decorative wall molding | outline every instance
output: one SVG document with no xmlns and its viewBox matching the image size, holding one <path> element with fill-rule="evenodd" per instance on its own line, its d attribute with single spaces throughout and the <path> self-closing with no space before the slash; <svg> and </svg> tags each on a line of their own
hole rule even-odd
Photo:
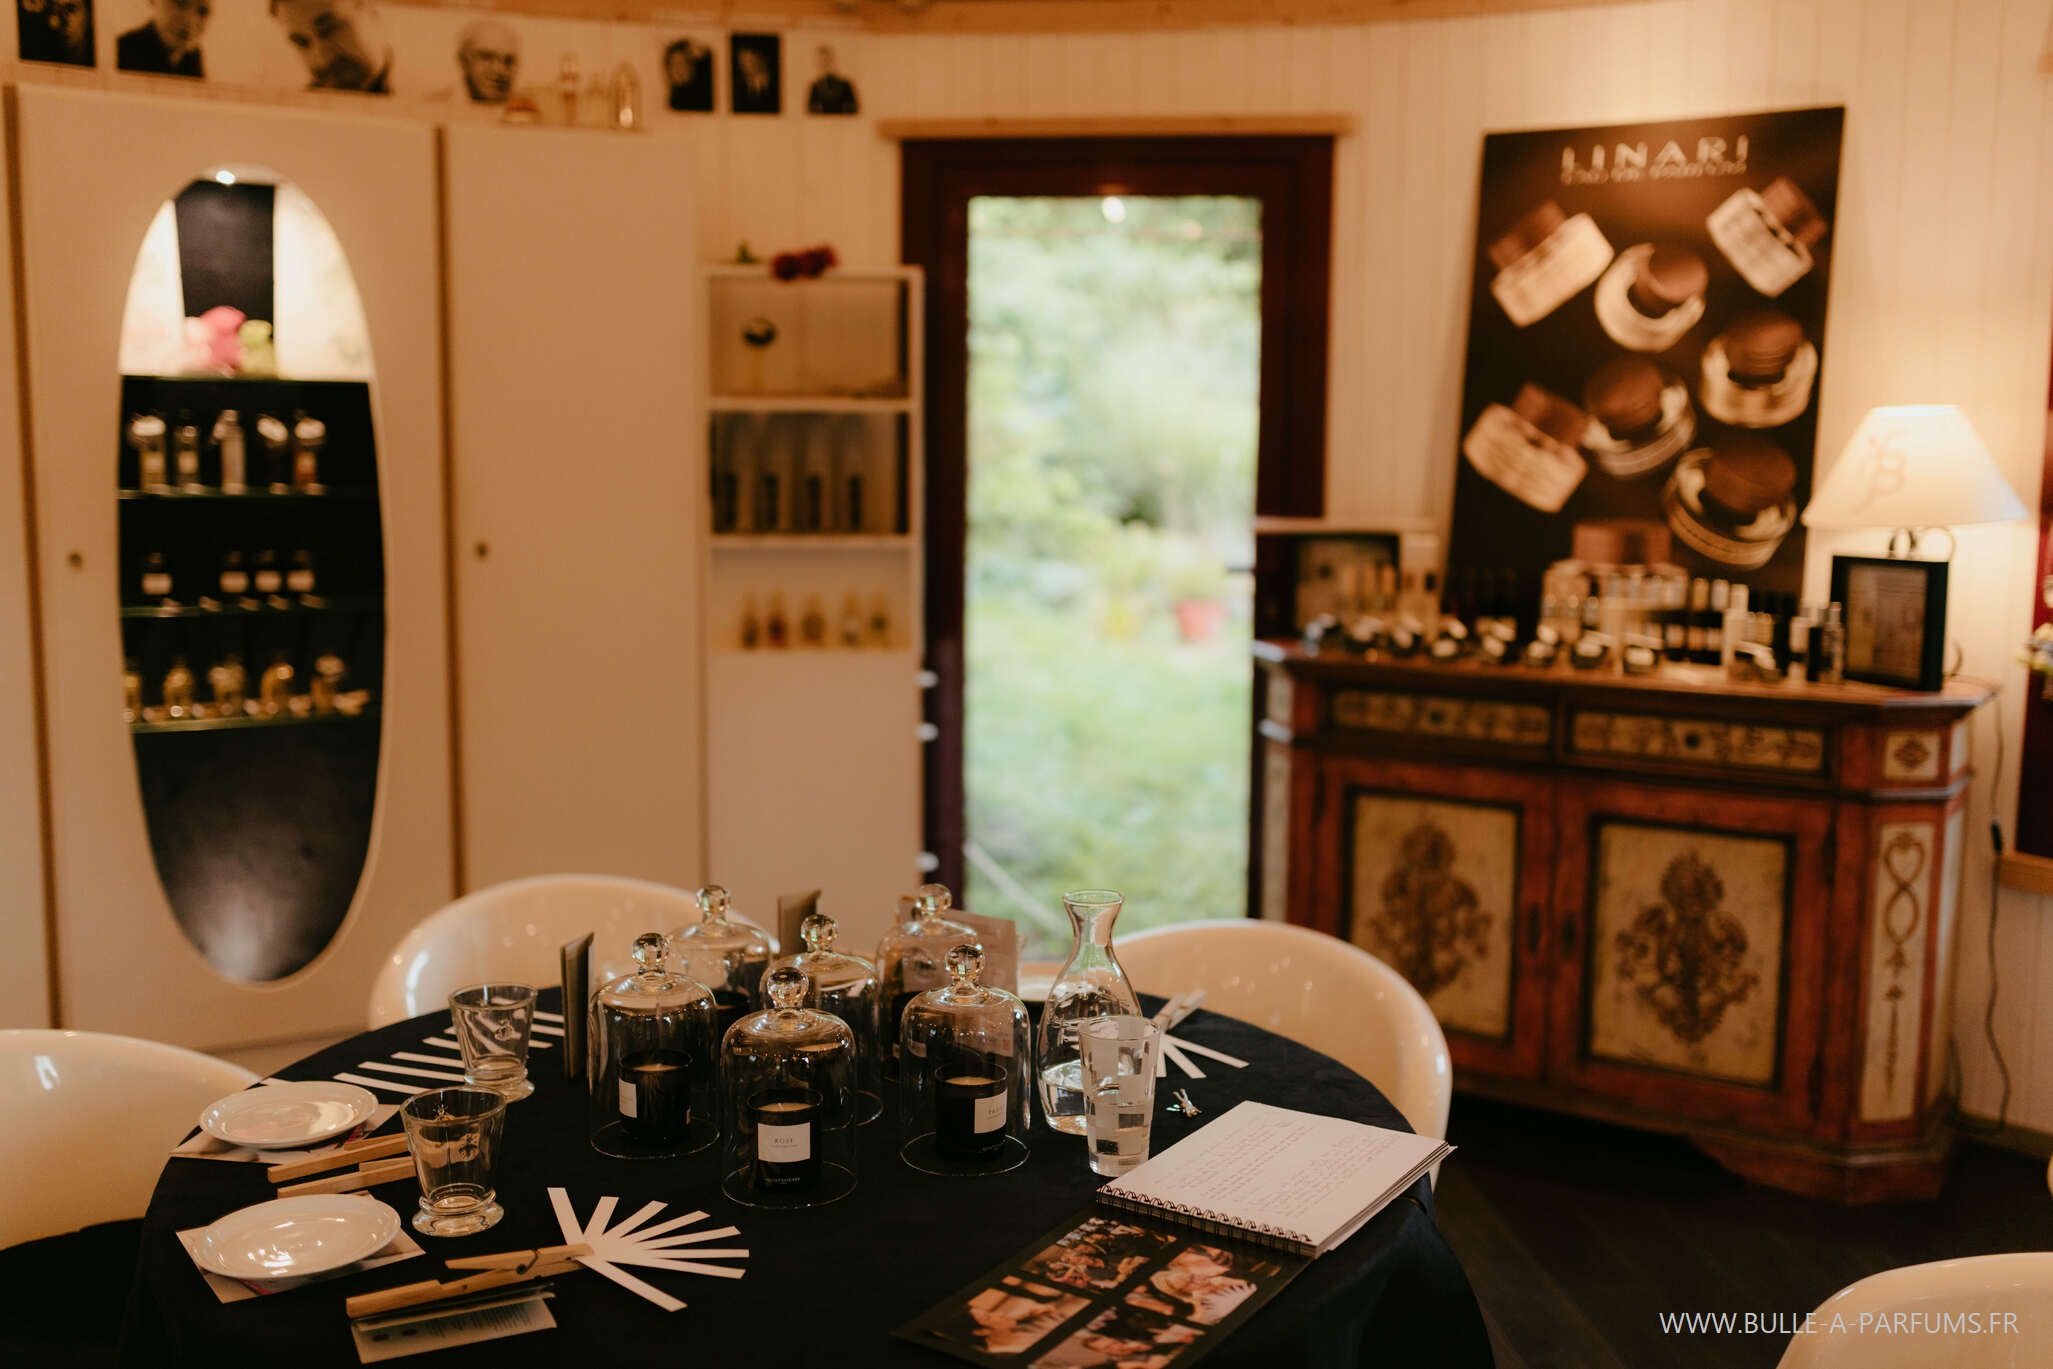
<svg viewBox="0 0 2053 1369">
<path fill-rule="evenodd" d="M 1675 761 L 1715 768 L 1769 770 L 1797 774 L 1824 774 L 1826 763 L 1826 734 L 1820 729 L 1762 726 L 1719 720 L 1679 718 L 1584 709 L 1576 712 L 1571 723 L 1570 750 L 1578 754 Z"/>
<path fill-rule="evenodd" d="M 1382 732 L 1402 732 L 1434 737 L 1448 737 L 1534 747 L 1547 745 L 1552 735 L 1552 713 L 1545 707 L 1506 701 L 1361 690 L 1337 690 L 1331 697 L 1330 713 L 1333 724 L 1341 728 Z"/>
</svg>

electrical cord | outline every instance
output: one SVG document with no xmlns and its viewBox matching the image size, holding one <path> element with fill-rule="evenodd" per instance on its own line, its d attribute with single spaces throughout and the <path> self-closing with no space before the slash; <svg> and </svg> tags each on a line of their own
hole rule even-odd
<svg viewBox="0 0 2053 1369">
<path fill-rule="evenodd" d="M 1986 931 L 1986 953 L 1989 984 L 1983 1023 L 1984 1036 L 2001 1080 L 1998 1110 L 1992 1123 L 1973 1121 L 1960 1111 L 1960 1098 L 1965 1086 L 1957 1039 L 1949 1041 L 1949 1070 L 1954 1082 L 1953 1124 L 1964 1134 L 1980 1137 L 1997 1136 L 2006 1130 L 2013 1083 L 1995 1028 L 1999 983 L 1997 928 L 2001 896 L 2001 870 L 2006 840 L 2000 817 L 2000 786 L 2006 754 L 2000 707 L 1992 711 L 1995 719 L 1995 756 L 1990 785 L 1990 833 L 1992 856 L 1989 880 L 1989 912 Z M 1992 704 L 2000 704 L 2003 689 L 2000 682 L 1974 681 L 1992 689 Z"/>
</svg>

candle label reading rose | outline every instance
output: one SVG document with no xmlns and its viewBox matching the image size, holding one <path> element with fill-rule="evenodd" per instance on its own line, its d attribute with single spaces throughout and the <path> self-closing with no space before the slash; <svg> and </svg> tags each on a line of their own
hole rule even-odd
<svg viewBox="0 0 2053 1369">
<path fill-rule="evenodd" d="M 757 1159 L 762 1162 L 780 1164 L 804 1161 L 811 1158 L 811 1123 L 781 1126 L 759 1125 L 757 1129 Z"/>
<path fill-rule="evenodd" d="M 973 1131 L 979 1135 L 1003 1129 L 1006 1119 L 1006 1096 L 1003 1091 L 974 1101 Z"/>
</svg>

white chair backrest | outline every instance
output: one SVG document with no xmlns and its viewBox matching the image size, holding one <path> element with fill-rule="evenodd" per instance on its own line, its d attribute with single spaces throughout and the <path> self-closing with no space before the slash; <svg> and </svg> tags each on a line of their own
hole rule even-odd
<svg viewBox="0 0 2053 1369">
<path fill-rule="evenodd" d="M 228 1062 L 182 1048 L 124 1036 L 40 1029 L 0 1030 L 0 1174 L 5 1174 L 6 1200 L 0 1204 L 0 1248 L 98 1223 L 142 1215 L 170 1151 L 193 1128 L 207 1103 L 250 1086 L 257 1076 Z"/>
<path fill-rule="evenodd" d="M 473 892 L 428 916 L 407 933 L 384 959 L 370 991 L 367 1022 L 373 1029 L 444 1007 L 452 990 L 494 978 L 545 987 L 561 982 L 561 946 L 587 932 L 593 933 L 592 966 L 598 981 L 632 970 L 630 950 L 635 937 L 648 930 L 667 933 L 700 919 L 694 893 L 666 885 L 629 878 L 593 875 L 546 875 L 513 880 Z M 731 912 L 734 921 L 750 921 Z"/>
<path fill-rule="evenodd" d="M 1336 1058 L 1375 1084 L 1420 1134 L 1444 1138 L 1451 1102 L 1452 1072 L 1444 1034 L 1425 1001 L 1396 971 L 1364 950 L 1322 932 L 1279 922 L 1238 919 L 1187 923 L 1138 932 L 1115 940 L 1115 952 L 1138 990 L 1165 997 L 1202 986 L 1208 994 L 1205 1006 L 1276 1032 Z"/>
<path fill-rule="evenodd" d="M 2025 1252 L 1972 1257 L 1887 1270 L 1854 1283 L 1826 1300 L 1812 1315 L 1813 1332 L 1795 1334 L 1780 1362 L 1780 1369 L 2006 1369 L 2046 1362 L 2053 1343 L 2053 1252 Z"/>
</svg>

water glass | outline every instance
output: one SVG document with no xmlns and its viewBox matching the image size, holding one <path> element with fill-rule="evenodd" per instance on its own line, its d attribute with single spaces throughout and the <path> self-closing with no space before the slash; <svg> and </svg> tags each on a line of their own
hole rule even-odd
<svg viewBox="0 0 2053 1369">
<path fill-rule="evenodd" d="M 1149 1154 L 1156 1076 L 1164 1032 L 1146 1018 L 1125 1014 L 1088 1020 L 1081 1025 L 1079 1039 L 1082 1079 L 1086 1105 L 1086 1135 L 1091 1170 L 1103 1176 L 1123 1175 L 1143 1162 Z"/>
<path fill-rule="evenodd" d="M 507 983 L 490 983 L 457 990 L 449 998 L 454 1033 L 462 1052 L 465 1078 L 469 1084 L 498 1091 L 509 1102 L 529 1097 L 535 1089 L 527 1074 L 527 1063 L 537 992 L 532 986 Z"/>
<path fill-rule="evenodd" d="M 425 1091 L 410 1098 L 400 1109 L 422 1194 L 412 1222 L 417 1231 L 433 1236 L 458 1236 L 480 1232 L 496 1224 L 503 1215 L 493 1187 L 493 1173 L 503 1133 L 506 1096 L 492 1089 L 458 1086 Z"/>
</svg>

